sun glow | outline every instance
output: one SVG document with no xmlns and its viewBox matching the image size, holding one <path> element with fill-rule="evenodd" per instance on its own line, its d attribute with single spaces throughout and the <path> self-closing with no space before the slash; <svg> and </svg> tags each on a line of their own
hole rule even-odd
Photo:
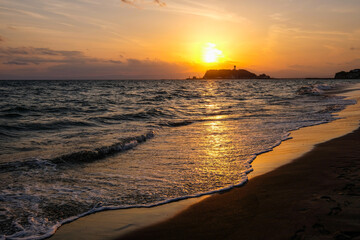
<svg viewBox="0 0 360 240">
<path fill-rule="evenodd" d="M 223 55 L 222 51 L 216 48 L 216 44 L 211 43 L 207 43 L 205 47 L 204 46 L 203 55 L 203 61 L 206 63 L 214 63 L 219 62 L 219 58 L 223 57 Z"/>
</svg>

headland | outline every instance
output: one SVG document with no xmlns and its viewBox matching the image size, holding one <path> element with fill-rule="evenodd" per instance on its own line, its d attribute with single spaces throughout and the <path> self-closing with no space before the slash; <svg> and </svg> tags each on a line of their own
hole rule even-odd
<svg viewBox="0 0 360 240">
<path fill-rule="evenodd" d="M 343 71 L 336 73 L 334 78 L 337 79 L 360 79 L 360 69 L 354 69 L 347 72 Z"/>
<path fill-rule="evenodd" d="M 270 76 L 269 76 L 265 74 L 256 75 L 256 74 L 251 72 L 244 69 L 236 69 L 235 65 L 233 70 L 229 69 L 212 70 L 208 70 L 203 77 L 203 79 L 270 79 Z"/>
</svg>

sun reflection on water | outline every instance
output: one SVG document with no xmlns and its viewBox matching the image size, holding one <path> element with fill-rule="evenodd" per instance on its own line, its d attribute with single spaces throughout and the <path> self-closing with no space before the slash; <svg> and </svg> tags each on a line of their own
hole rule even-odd
<svg viewBox="0 0 360 240">
<path fill-rule="evenodd" d="M 228 175 L 229 170 L 236 167 L 235 161 L 234 151 L 234 147 L 233 143 L 235 139 L 233 139 L 231 133 L 231 129 L 227 126 L 226 121 L 211 121 L 204 123 L 204 130 L 199 140 L 202 144 L 200 153 L 202 162 L 197 170 L 202 174 L 214 177 L 219 181 Z"/>
<path fill-rule="evenodd" d="M 197 158 L 199 162 L 196 166 L 196 170 L 199 175 L 205 177 L 205 176 L 217 183 L 224 182 L 229 182 L 230 179 L 226 180 L 226 178 L 233 178 L 234 174 L 228 174 L 234 170 L 238 171 L 240 167 L 236 161 L 237 157 L 236 144 L 239 141 L 234 133 L 235 127 L 233 121 L 228 121 L 226 115 L 213 115 L 211 114 L 224 107 L 220 104 L 224 103 L 216 100 L 212 102 L 206 102 L 198 108 L 205 108 L 207 113 L 209 114 L 202 123 L 197 129 L 201 130 L 196 141 L 199 144 L 197 156 L 192 156 L 193 158 Z M 210 81 L 203 95 L 210 95 L 215 94 L 218 86 L 216 81 Z"/>
<path fill-rule="evenodd" d="M 131 171 L 131 176 L 139 176 L 143 175 L 143 171 L 146 165 L 151 173 L 151 177 L 146 183 L 152 185 L 152 192 L 156 189 L 162 189 L 159 186 L 165 182 L 171 186 L 165 195 L 189 195 L 216 190 L 243 182 L 245 178 L 245 171 L 249 169 L 244 162 L 243 154 L 247 151 L 243 146 L 247 140 L 239 131 L 244 131 L 245 128 L 240 127 L 235 115 L 231 115 L 226 110 L 231 103 L 228 102 L 228 98 L 223 97 L 219 92 L 221 81 L 209 81 L 200 86 L 202 87 L 197 89 L 201 96 L 201 100 L 189 107 L 192 112 L 196 112 L 198 117 L 203 115 L 191 124 L 167 129 L 147 143 L 137 147 L 137 151 L 123 153 L 121 156 L 122 160 L 113 160 L 119 163 L 119 168 L 127 162 Z M 137 164 L 133 166 L 133 158 L 142 159 L 143 166 L 140 169 Z M 134 182 L 134 188 L 139 186 Z"/>
</svg>

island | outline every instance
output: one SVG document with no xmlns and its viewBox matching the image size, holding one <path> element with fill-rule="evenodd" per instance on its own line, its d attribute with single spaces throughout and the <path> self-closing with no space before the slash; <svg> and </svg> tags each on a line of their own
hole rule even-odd
<svg viewBox="0 0 360 240">
<path fill-rule="evenodd" d="M 337 79 L 360 79 L 360 69 L 355 69 L 353 70 L 352 70 L 348 72 L 343 71 L 336 73 L 334 78 Z"/>
<path fill-rule="evenodd" d="M 208 70 L 205 74 L 203 78 L 204 79 L 270 79 L 270 76 L 269 76 L 265 74 L 257 75 L 253 73 L 243 69 L 236 69 L 236 66 L 234 66 L 234 69 L 228 69 L 212 70 Z"/>
</svg>

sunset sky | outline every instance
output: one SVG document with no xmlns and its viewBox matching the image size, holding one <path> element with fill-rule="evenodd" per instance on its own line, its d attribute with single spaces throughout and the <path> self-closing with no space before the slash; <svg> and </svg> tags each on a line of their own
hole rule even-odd
<svg viewBox="0 0 360 240">
<path fill-rule="evenodd" d="M 240 68 L 250 70 L 257 74 L 265 73 L 273 77 L 333 77 L 334 73 L 341 70 L 349 70 L 360 67 L 360 0 L 187 0 L 4 0 L 0 0 L 0 79 L 124 79 L 183 78 L 194 75 L 202 77 L 207 68 L 233 68 L 233 64 Z"/>
</svg>

